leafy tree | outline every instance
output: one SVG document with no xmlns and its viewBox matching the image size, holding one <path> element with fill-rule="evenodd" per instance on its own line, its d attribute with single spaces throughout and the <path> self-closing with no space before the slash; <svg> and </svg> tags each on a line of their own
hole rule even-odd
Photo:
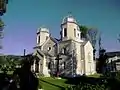
<svg viewBox="0 0 120 90">
<path fill-rule="evenodd" d="M 81 37 L 84 38 L 88 38 L 86 39 L 90 40 L 91 43 L 93 47 L 94 51 L 93 50 L 94 57 L 93 57 L 95 61 L 95 55 L 96 51 L 95 46 L 96 48 L 96 43 L 98 34 L 98 30 L 94 28 L 89 28 L 85 26 L 80 25 L 82 26 L 80 26 L 81 33 Z"/>
<path fill-rule="evenodd" d="M 98 36 L 98 30 L 95 28 L 90 28 L 87 33 L 88 35 L 88 37 L 91 42 L 94 49 L 95 49 L 96 45 L 96 43 Z"/>
<path fill-rule="evenodd" d="M 102 49 L 98 52 L 100 53 L 98 61 L 98 66 L 97 64 L 98 71 L 99 73 L 103 73 L 104 71 L 102 70 L 106 70 L 104 68 L 106 64 L 107 56 L 105 53 L 107 51 L 104 49 Z"/>
<path fill-rule="evenodd" d="M 80 26 L 81 36 L 82 38 L 86 38 L 90 40 L 93 46 L 94 49 L 96 44 L 98 34 L 98 30 L 95 28 L 89 28 L 85 26 L 81 25 Z"/>
<path fill-rule="evenodd" d="M 4 56 L 0 56 L 0 64 L 6 63 L 5 62 Z"/>
<path fill-rule="evenodd" d="M 80 25 L 81 36 L 82 38 L 86 37 L 88 30 L 88 28 L 86 26 Z"/>
</svg>

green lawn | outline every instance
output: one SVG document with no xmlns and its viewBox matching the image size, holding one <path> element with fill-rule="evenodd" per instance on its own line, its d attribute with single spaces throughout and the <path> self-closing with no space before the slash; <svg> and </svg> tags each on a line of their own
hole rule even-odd
<svg viewBox="0 0 120 90">
<path fill-rule="evenodd" d="M 65 90 L 66 86 L 67 87 L 71 85 L 65 83 L 66 79 L 56 79 L 49 77 L 40 77 L 40 84 L 44 90 Z"/>
<path fill-rule="evenodd" d="M 49 77 L 40 77 L 40 84 L 44 90 L 65 90 L 65 88 L 70 86 L 72 85 L 68 84 L 64 83 L 68 80 L 64 79 L 60 79 Z M 100 76 L 100 74 L 93 74 L 95 75 L 91 75 L 87 76 L 90 77 L 99 78 Z M 67 89 L 66 88 L 66 90 L 67 90 Z"/>
<path fill-rule="evenodd" d="M 97 74 L 97 73 L 93 75 L 88 75 L 88 77 L 100 78 L 101 74 Z"/>
</svg>

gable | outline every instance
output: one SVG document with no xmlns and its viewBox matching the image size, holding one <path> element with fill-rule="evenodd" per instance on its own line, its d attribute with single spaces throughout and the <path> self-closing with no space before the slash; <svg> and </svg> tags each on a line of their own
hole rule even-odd
<svg viewBox="0 0 120 90">
<path fill-rule="evenodd" d="M 33 56 L 37 56 L 39 59 L 43 59 L 44 57 L 44 53 L 43 53 L 39 50 L 37 48 L 33 54 Z"/>
<path fill-rule="evenodd" d="M 90 41 L 87 41 L 84 46 L 85 47 L 87 47 L 93 50 L 92 43 L 91 45 Z"/>
<path fill-rule="evenodd" d="M 49 42 L 56 44 L 57 42 L 57 40 L 50 36 L 43 44 L 42 47 L 48 43 L 51 43 Z"/>
<path fill-rule="evenodd" d="M 45 53 L 47 53 L 53 56 L 56 54 L 56 49 L 57 51 L 56 47 L 57 49 L 56 44 L 57 43 L 52 37 L 48 37 L 50 38 L 45 42 L 47 43 L 44 43 L 43 47 L 42 45 L 42 51 Z"/>
</svg>

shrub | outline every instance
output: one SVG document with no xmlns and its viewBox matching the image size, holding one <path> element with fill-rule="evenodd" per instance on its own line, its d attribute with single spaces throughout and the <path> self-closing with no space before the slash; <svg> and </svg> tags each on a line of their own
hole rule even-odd
<svg viewBox="0 0 120 90">
<path fill-rule="evenodd" d="M 104 84 L 102 85 L 97 85 L 99 84 L 95 85 L 94 85 L 86 83 L 81 83 L 75 87 L 74 90 L 107 90 L 107 89 Z"/>
<path fill-rule="evenodd" d="M 40 84 L 42 83 L 40 83 L 38 88 L 41 89 L 43 89 L 42 85 Z"/>
</svg>

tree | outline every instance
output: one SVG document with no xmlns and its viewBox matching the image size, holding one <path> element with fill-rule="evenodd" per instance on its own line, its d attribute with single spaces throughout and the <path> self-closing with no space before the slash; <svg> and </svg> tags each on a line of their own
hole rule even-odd
<svg viewBox="0 0 120 90">
<path fill-rule="evenodd" d="M 5 61 L 4 56 L 0 56 L 0 63 L 1 65 L 5 63 Z"/>
<path fill-rule="evenodd" d="M 86 26 L 80 25 L 81 37 L 84 38 L 86 37 L 88 30 L 88 28 Z"/>
<path fill-rule="evenodd" d="M 106 51 L 105 49 L 101 49 L 100 51 L 99 60 L 98 58 L 98 63 L 97 67 L 98 73 L 104 73 L 105 68 L 103 67 L 105 67 L 107 58 Z"/>
<path fill-rule="evenodd" d="M 80 28 L 81 32 L 81 36 L 82 38 L 86 38 L 86 39 L 90 40 L 90 41 L 92 45 L 94 50 L 93 49 L 94 59 L 95 61 L 95 55 L 96 51 L 95 46 L 96 48 L 96 43 L 98 34 L 98 30 L 95 28 L 87 28 L 86 26 L 82 26 L 81 24 Z"/>
<path fill-rule="evenodd" d="M 96 43 L 98 35 L 98 30 L 95 28 L 90 28 L 87 32 L 89 40 L 90 40 L 94 49 L 95 49 L 96 45 Z"/>
<path fill-rule="evenodd" d="M 81 36 L 82 38 L 86 38 L 90 40 L 93 46 L 94 49 L 96 44 L 98 34 L 98 30 L 95 28 L 89 28 L 86 26 L 80 25 Z"/>
</svg>

